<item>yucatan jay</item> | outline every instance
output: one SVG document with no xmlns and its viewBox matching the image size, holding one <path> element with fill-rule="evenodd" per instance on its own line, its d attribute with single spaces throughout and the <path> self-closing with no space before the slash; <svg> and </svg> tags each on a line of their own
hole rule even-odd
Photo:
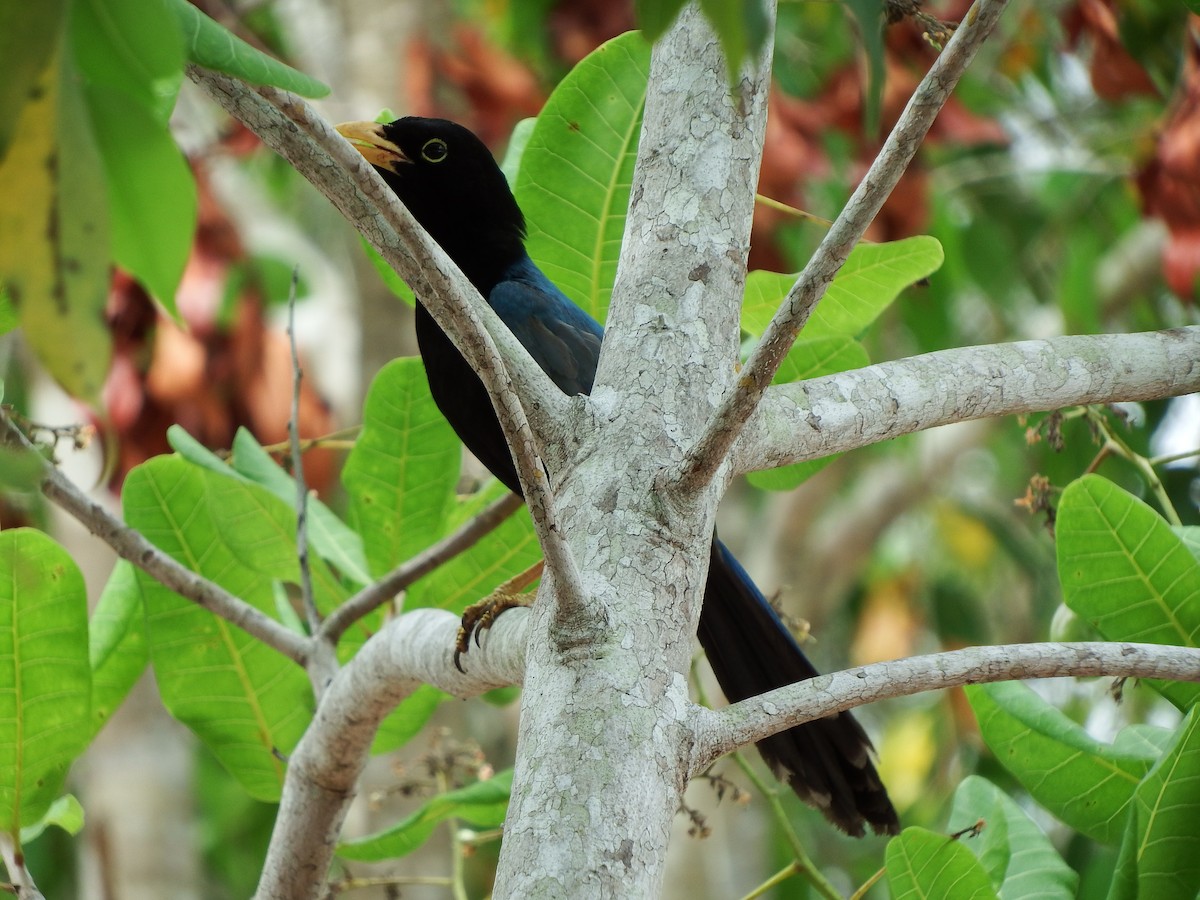
<svg viewBox="0 0 1200 900">
<path fill-rule="evenodd" d="M 466 128 L 446 120 L 409 117 L 388 124 L 350 123 L 338 128 L 375 167 L 415 217 L 462 270 L 558 388 L 570 395 L 590 393 L 596 369 L 603 327 L 570 300 L 536 266 L 525 251 L 525 220 L 499 167 L 484 144 Z M 727 548 L 714 538 L 698 636 L 725 695 L 734 702 L 818 674 L 756 586 Z M 855 718 L 845 713 L 792 728 L 757 744 L 774 773 L 837 826 L 851 835 L 862 835 L 867 824 L 877 833 L 897 833 L 899 821 L 871 760 L 871 744 Z M 420 302 L 416 308 L 416 335 L 434 400 L 469 450 L 510 490 L 521 492 L 509 449 L 490 400 L 480 380 Z"/>
</svg>

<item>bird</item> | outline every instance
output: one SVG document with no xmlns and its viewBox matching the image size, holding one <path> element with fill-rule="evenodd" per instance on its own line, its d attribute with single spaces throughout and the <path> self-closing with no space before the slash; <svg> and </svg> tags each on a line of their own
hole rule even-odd
<svg viewBox="0 0 1200 900">
<path fill-rule="evenodd" d="M 603 327 L 570 299 L 536 266 L 525 249 L 526 222 L 503 174 L 486 145 L 466 127 L 442 118 L 406 117 L 388 123 L 350 122 L 336 127 L 374 167 L 425 230 L 453 260 L 551 380 L 567 395 L 590 394 L 603 338 Z M 714 534 L 697 636 L 726 698 L 736 702 L 819 674 L 744 568 Z M 797 726 L 757 742 L 759 751 L 776 776 L 839 829 L 853 836 L 899 833 L 899 819 L 874 765 L 872 744 L 855 717 L 845 712 Z M 415 312 L 416 337 L 434 402 L 468 449 L 508 489 L 520 495 L 521 487 L 505 437 L 484 384 L 418 299 Z"/>
</svg>

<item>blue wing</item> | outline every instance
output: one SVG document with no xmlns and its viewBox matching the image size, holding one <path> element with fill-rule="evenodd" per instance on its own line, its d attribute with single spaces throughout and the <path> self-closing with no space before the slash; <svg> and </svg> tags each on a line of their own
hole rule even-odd
<svg viewBox="0 0 1200 900">
<path fill-rule="evenodd" d="M 491 290 L 488 300 L 502 320 L 540 366 L 563 392 L 570 395 L 591 393 L 603 335 L 603 327 L 561 292 L 526 256 L 509 269 L 505 278 Z"/>
</svg>

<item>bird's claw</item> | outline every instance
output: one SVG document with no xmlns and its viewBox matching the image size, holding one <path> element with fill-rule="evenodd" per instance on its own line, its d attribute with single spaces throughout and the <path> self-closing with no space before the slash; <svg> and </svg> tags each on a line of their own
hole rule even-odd
<svg viewBox="0 0 1200 900">
<path fill-rule="evenodd" d="M 465 672 L 461 664 L 461 657 L 469 651 L 472 634 L 478 648 L 482 632 L 490 629 L 499 615 L 508 609 L 530 606 L 534 594 L 522 592 L 542 574 L 543 563 L 539 562 L 532 567 L 500 585 L 492 593 L 465 609 L 457 633 L 453 661 L 456 668 L 461 672 Z"/>
</svg>

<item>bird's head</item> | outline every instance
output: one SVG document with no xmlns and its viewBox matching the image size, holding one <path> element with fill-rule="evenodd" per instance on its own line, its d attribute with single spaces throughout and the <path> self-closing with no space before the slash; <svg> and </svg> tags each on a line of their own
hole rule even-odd
<svg viewBox="0 0 1200 900">
<path fill-rule="evenodd" d="M 357 122 L 338 125 L 337 130 L 349 140 L 376 169 L 413 215 L 481 291 L 485 292 L 524 251 L 525 221 L 504 176 L 487 147 L 469 129 L 448 120 L 407 116 L 387 124 Z"/>
</svg>

